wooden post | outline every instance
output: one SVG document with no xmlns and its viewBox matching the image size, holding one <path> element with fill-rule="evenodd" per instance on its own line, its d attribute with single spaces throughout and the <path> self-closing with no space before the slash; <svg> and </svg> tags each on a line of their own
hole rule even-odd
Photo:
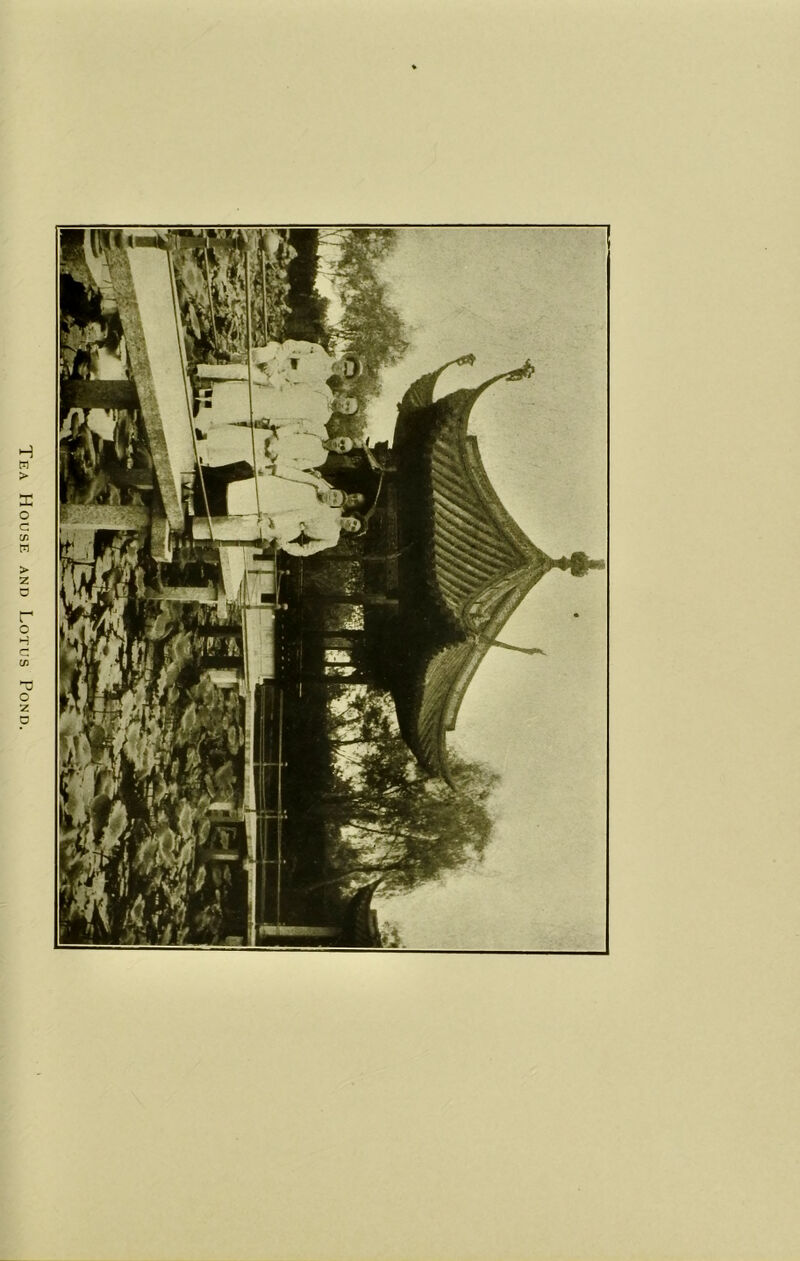
<svg viewBox="0 0 800 1261">
<path fill-rule="evenodd" d="M 263 923 L 256 925 L 256 939 L 258 944 L 263 944 L 284 938 L 299 942 L 306 940 L 310 942 L 333 941 L 341 935 L 341 927 L 321 926 L 279 925 Z"/>
<path fill-rule="evenodd" d="M 60 401 L 66 407 L 135 410 L 138 406 L 138 396 L 134 382 L 127 380 L 87 380 L 76 379 L 63 382 L 60 388 Z"/>
<path fill-rule="evenodd" d="M 60 526 L 65 529 L 93 531 L 105 530 L 114 531 L 136 531 L 147 527 L 150 522 L 150 508 L 144 505 L 108 505 L 88 504 L 84 505 L 68 503 L 60 506 Z"/>
<path fill-rule="evenodd" d="M 266 344 L 268 337 L 268 315 L 267 292 L 266 273 L 265 244 L 262 237 L 260 255 L 261 266 L 262 298 L 263 310 L 264 344 Z"/>
</svg>

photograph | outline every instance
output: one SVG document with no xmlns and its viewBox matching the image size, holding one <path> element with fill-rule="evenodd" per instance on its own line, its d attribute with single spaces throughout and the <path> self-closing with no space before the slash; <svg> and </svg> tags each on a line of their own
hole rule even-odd
<svg viewBox="0 0 800 1261">
<path fill-rule="evenodd" d="M 60 947 L 376 950 L 604 955 L 609 952 L 609 406 L 611 231 L 608 225 L 61 226 L 56 233 L 58 715 L 55 943 Z"/>
</svg>

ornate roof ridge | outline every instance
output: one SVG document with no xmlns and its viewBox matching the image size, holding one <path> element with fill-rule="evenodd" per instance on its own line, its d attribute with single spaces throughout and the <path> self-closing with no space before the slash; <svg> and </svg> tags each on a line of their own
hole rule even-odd
<svg viewBox="0 0 800 1261">
<path fill-rule="evenodd" d="M 440 400 L 446 410 L 425 435 L 421 444 L 427 468 L 425 476 L 428 506 L 434 526 L 428 545 L 431 596 L 457 634 L 464 631 L 466 614 L 489 589 L 517 574 L 527 590 L 532 568 L 540 578 L 554 562 L 527 535 L 505 507 L 486 470 L 476 436 L 467 433 L 470 415 L 478 398 L 497 377 L 472 390 L 458 390 Z"/>
<path fill-rule="evenodd" d="M 449 764 L 446 735 L 455 728 L 460 708 L 473 677 L 505 624 L 544 574 L 551 569 L 570 570 L 574 576 L 584 576 L 589 570 L 604 568 L 603 561 L 586 563 L 586 553 L 574 552 L 571 558 L 562 557 L 560 562 L 550 562 L 540 570 L 531 565 L 527 572 L 527 579 L 514 586 L 480 629 L 471 628 L 465 639 L 441 646 L 428 661 L 417 683 L 415 706 L 419 715 L 429 683 L 430 668 L 436 663 L 440 668 L 448 662 L 454 663 L 455 671 L 436 704 L 435 732 L 430 732 L 435 747 L 426 744 L 418 726 L 417 755 L 431 773 L 441 775 L 451 787 L 455 787 Z"/>
<path fill-rule="evenodd" d="M 483 660 L 505 624 L 520 605 L 543 574 L 532 574 L 529 582 L 512 590 L 480 632 L 471 637 L 472 651 L 451 685 L 441 713 L 439 750 L 443 776 L 452 785 L 446 742 L 446 733 L 455 729 L 458 714 L 469 685 Z"/>
</svg>

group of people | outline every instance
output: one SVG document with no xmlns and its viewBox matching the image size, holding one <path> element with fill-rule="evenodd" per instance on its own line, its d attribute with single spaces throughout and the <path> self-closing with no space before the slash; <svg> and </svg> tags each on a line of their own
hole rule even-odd
<svg viewBox="0 0 800 1261">
<path fill-rule="evenodd" d="M 346 389 L 362 372 L 362 361 L 352 352 L 335 359 L 318 343 L 291 340 L 252 349 L 248 363 L 200 365 L 196 370 L 196 436 L 206 495 L 212 516 L 226 518 L 215 523 L 215 534 L 220 538 L 274 541 L 291 555 L 306 556 L 335 545 L 342 532 L 357 534 L 365 527 L 357 509 L 365 507 L 363 495 L 347 495 L 329 485 L 318 471 L 331 451 L 345 453 L 364 445 L 348 437 L 329 437 L 328 425 L 335 414 L 354 415 L 359 401 Z"/>
</svg>

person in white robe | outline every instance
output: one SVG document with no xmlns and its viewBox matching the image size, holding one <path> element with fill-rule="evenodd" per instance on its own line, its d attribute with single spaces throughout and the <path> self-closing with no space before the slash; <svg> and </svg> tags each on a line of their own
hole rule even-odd
<svg viewBox="0 0 800 1261">
<path fill-rule="evenodd" d="M 345 454 L 352 450 L 355 444 L 349 437 L 321 438 L 315 433 L 307 433 L 301 426 L 288 424 L 276 429 L 250 428 L 249 424 L 216 425 L 209 430 L 208 437 L 197 444 L 201 463 L 209 467 L 217 467 L 244 462 L 255 468 L 257 473 L 276 472 L 289 468 L 312 469 L 322 467 L 330 451 Z"/>
<path fill-rule="evenodd" d="M 354 441 L 346 436 L 322 439 L 313 434 L 304 433 L 301 429 L 295 430 L 288 425 L 275 431 L 266 444 L 267 459 L 272 461 L 276 473 L 285 468 L 318 469 L 324 464 L 330 452 L 345 454 L 354 449 Z"/>
<path fill-rule="evenodd" d="M 327 437 L 327 425 L 334 411 L 353 416 L 358 408 L 358 401 L 352 396 L 338 392 L 334 394 L 328 387 L 299 383 L 281 387 L 266 385 L 252 386 L 252 412 L 254 423 L 263 429 L 268 426 L 277 429 L 288 424 L 299 425 L 305 432 L 314 433 L 323 439 Z M 212 388 L 208 405 L 201 409 L 196 422 L 198 430 L 207 432 L 218 425 L 248 424 L 250 415 L 250 392 L 247 382 L 220 382 Z"/>
<path fill-rule="evenodd" d="M 348 384 L 357 379 L 362 371 L 362 362 L 358 356 L 349 352 L 335 359 L 318 343 L 299 340 L 288 340 L 282 343 L 271 341 L 264 346 L 252 348 L 249 358 L 254 384 L 273 384 L 279 386 L 292 383 L 325 384 L 332 375 L 338 377 Z M 196 370 L 198 381 L 248 381 L 247 363 L 198 365 Z"/>
<path fill-rule="evenodd" d="M 219 523 L 214 529 L 218 537 L 256 537 L 275 542 L 284 550 L 294 555 L 309 555 L 336 545 L 344 521 L 346 530 L 355 531 L 352 521 L 361 521 L 356 517 L 345 517 L 344 509 L 363 505 L 363 496 L 346 494 L 329 486 L 319 475 L 297 469 L 291 476 L 262 475 L 255 478 L 232 482 L 227 489 L 228 520 L 237 524 L 242 533 L 222 534 Z"/>
<path fill-rule="evenodd" d="M 356 514 L 345 514 L 342 508 L 321 505 L 316 514 L 303 524 L 303 529 L 297 538 L 289 540 L 277 540 L 282 550 L 293 556 L 308 556 L 336 545 L 342 532 L 349 533 L 360 533 L 364 527 L 362 518 Z"/>
</svg>

